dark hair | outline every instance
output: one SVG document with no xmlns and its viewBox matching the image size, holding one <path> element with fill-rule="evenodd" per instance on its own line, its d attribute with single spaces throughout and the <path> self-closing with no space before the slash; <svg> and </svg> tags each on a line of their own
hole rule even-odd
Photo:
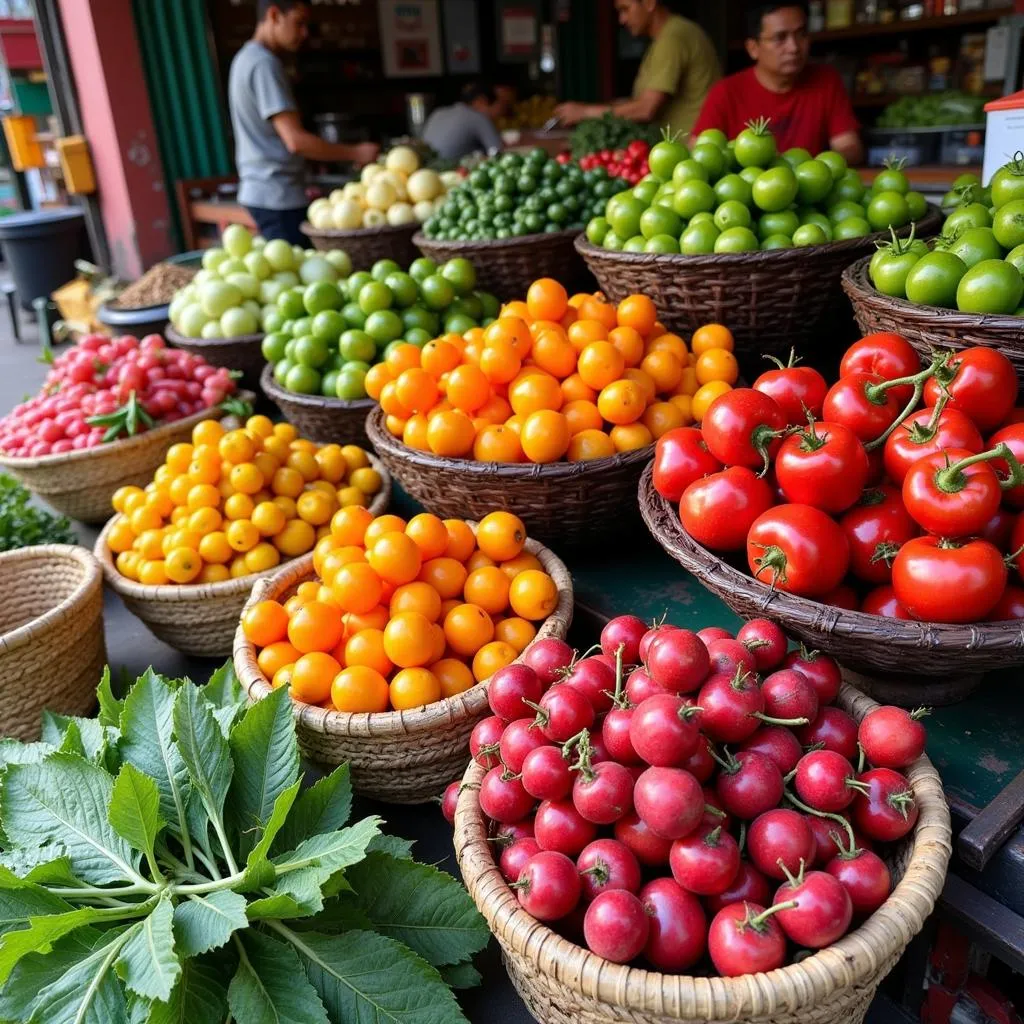
<svg viewBox="0 0 1024 1024">
<path fill-rule="evenodd" d="M 276 7 L 283 14 L 287 14 L 292 10 L 308 2 L 308 0 L 257 0 L 257 21 L 260 22 L 264 20 L 272 7 Z"/>
<path fill-rule="evenodd" d="M 792 2 L 761 3 L 749 8 L 746 14 L 747 26 L 747 39 L 757 39 L 760 35 L 764 17 L 782 9 L 795 7 L 802 11 L 806 20 L 808 16 L 808 4 L 799 0 L 792 0 Z"/>
<path fill-rule="evenodd" d="M 480 98 L 486 99 L 488 103 L 492 103 L 496 100 L 494 89 L 491 85 L 477 81 L 473 81 L 464 85 L 460 93 L 460 98 L 462 102 L 468 105 Z"/>
</svg>

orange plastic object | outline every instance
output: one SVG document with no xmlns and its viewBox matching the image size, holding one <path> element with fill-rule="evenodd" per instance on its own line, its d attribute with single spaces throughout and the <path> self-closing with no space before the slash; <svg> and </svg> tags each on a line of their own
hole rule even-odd
<svg viewBox="0 0 1024 1024">
<path fill-rule="evenodd" d="M 45 167 L 45 160 L 42 149 L 36 138 L 37 130 L 35 118 L 27 115 L 3 117 L 3 127 L 8 147 L 10 151 L 13 168 L 19 172 L 35 168 Z"/>
<path fill-rule="evenodd" d="M 60 160 L 67 189 L 71 194 L 90 194 L 96 191 L 96 183 L 94 171 L 86 139 L 81 135 L 73 135 L 56 140 L 56 146 Z"/>
</svg>

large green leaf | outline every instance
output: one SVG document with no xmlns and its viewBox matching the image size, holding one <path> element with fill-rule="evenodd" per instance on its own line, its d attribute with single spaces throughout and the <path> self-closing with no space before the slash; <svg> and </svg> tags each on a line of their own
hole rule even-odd
<svg viewBox="0 0 1024 1024">
<path fill-rule="evenodd" d="M 12 739 L 2 739 L 0 743 L 0 769 L 10 764 L 38 763 L 57 750 L 54 745 L 43 742 L 25 743 Z"/>
<path fill-rule="evenodd" d="M 243 891 L 249 891 L 269 885 L 274 881 L 276 870 L 268 858 L 268 853 L 279 830 L 285 822 L 301 786 L 301 780 L 297 780 L 277 796 L 268 821 L 259 840 L 249 853 L 246 864 L 246 872 L 242 885 Z"/>
<path fill-rule="evenodd" d="M 236 1021 L 246 1024 L 330 1024 L 330 1020 L 316 991 L 304 975 L 295 951 L 290 946 L 255 931 L 248 931 L 240 942 L 244 949 L 228 991 L 229 1008 Z M 334 1018 L 348 1024 L 348 1018 Z"/>
<path fill-rule="evenodd" d="M 66 745 L 68 735 L 73 729 L 78 738 L 73 752 L 78 752 L 91 761 L 98 761 L 108 741 L 108 735 L 103 725 L 96 719 L 62 715 L 45 709 L 42 715 L 42 727 L 41 740 L 54 746 L 69 749 Z"/>
<path fill-rule="evenodd" d="M 346 868 L 362 859 L 368 844 L 379 831 L 380 817 L 370 816 L 353 825 L 331 833 L 315 836 L 303 841 L 293 850 L 275 857 L 273 861 L 277 868 L 278 874 L 303 867 L 318 867 L 322 881 L 326 881 L 335 871 Z"/>
<path fill-rule="evenodd" d="M 116 970 L 128 990 L 143 998 L 164 1001 L 168 999 L 180 975 L 181 965 L 174 948 L 174 935 L 172 927 L 173 907 L 170 896 L 165 892 L 154 910 L 142 921 L 132 927 L 130 937 L 123 947 L 116 964 Z"/>
<path fill-rule="evenodd" d="M 133 928 L 123 931 L 108 931 L 103 933 L 101 941 L 93 951 L 66 969 L 60 977 L 40 991 L 28 1024 L 127 1024 L 127 1011 L 123 989 L 116 976 L 114 964 L 122 948 L 131 937 Z"/>
<path fill-rule="evenodd" d="M 0 941 L 0 984 L 6 981 L 19 961 L 28 954 L 45 950 L 52 943 L 81 927 L 100 921 L 110 913 L 91 907 L 83 907 L 61 913 L 49 913 L 44 916 L 35 916 L 28 918 L 26 927 L 6 931 Z"/>
<path fill-rule="evenodd" d="M 191 958 L 184 961 L 181 975 L 168 1001 L 152 1003 L 146 1024 L 223 1024 L 227 1014 L 227 982 L 222 968 L 219 964 Z"/>
<path fill-rule="evenodd" d="M 380 834 L 372 839 L 367 848 L 368 851 L 385 853 L 397 859 L 412 860 L 412 849 L 415 844 L 414 841 L 388 834 Z"/>
<path fill-rule="evenodd" d="M 0 1021 L 26 1020 L 30 1017 L 41 992 L 62 977 L 64 973 L 90 954 L 102 938 L 102 933 L 90 927 L 83 927 L 55 942 L 47 953 L 32 953 L 22 959 L 17 965 L 0 993 Z"/>
<path fill-rule="evenodd" d="M 232 762 L 228 743 L 213 714 L 213 710 L 194 685 L 186 684 L 178 691 L 173 711 L 174 735 L 194 787 L 201 797 L 208 814 L 215 822 L 222 819 L 224 804 L 232 778 Z"/>
<path fill-rule="evenodd" d="M 346 878 L 354 891 L 349 897 L 367 914 L 377 932 L 403 943 L 436 967 L 465 961 L 486 945 L 490 934 L 487 925 L 463 886 L 453 877 L 429 865 L 394 858 L 384 853 L 369 852 L 363 860 L 347 869 Z"/>
<path fill-rule="evenodd" d="M 17 880 L 18 884 L 17 888 L 10 888 L 2 881 L 0 891 L 0 936 L 17 927 L 25 925 L 29 918 L 49 914 L 60 914 L 74 909 L 71 904 L 47 891 L 41 886 Z"/>
<path fill-rule="evenodd" d="M 444 984 L 436 970 L 406 947 L 395 941 L 372 932 L 352 931 L 335 937 L 312 932 L 290 933 L 289 938 L 299 955 L 306 973 L 334 1021 L 357 1024 L 467 1024 L 449 988 Z"/>
<path fill-rule="evenodd" d="M 190 896 L 175 907 L 173 924 L 177 951 L 182 957 L 193 957 L 224 945 L 234 931 L 248 927 L 245 896 L 229 890 L 220 890 L 204 896 Z"/>
<path fill-rule="evenodd" d="M 97 691 L 98 705 L 98 720 L 101 725 L 115 728 L 119 727 L 121 714 L 124 702 L 115 697 L 112 690 L 110 669 L 108 664 L 104 669 Z"/>
<path fill-rule="evenodd" d="M 454 989 L 461 990 L 474 988 L 482 984 L 482 976 L 472 963 L 467 961 L 462 963 L 444 966 L 438 969 L 444 983 Z"/>
<path fill-rule="evenodd" d="M 153 861 L 155 839 L 165 823 L 160 816 L 160 795 L 156 782 L 150 777 L 143 774 L 130 763 L 125 763 L 121 769 L 115 781 L 108 816 L 111 825 L 133 848 L 145 854 Z"/>
<path fill-rule="evenodd" d="M 229 814 L 238 832 L 240 849 L 244 856 L 255 846 L 274 809 L 277 797 L 298 780 L 300 775 L 298 746 L 296 738 L 292 702 L 285 688 L 279 688 L 247 709 L 243 718 L 232 727 L 229 740 L 234 769 L 230 787 Z"/>
<path fill-rule="evenodd" d="M 201 687 L 200 693 L 216 708 L 239 705 L 245 706 L 247 696 L 236 675 L 232 661 L 228 660 L 219 668 L 212 673 L 206 684 Z"/>
<path fill-rule="evenodd" d="M 0 782 L 0 816 L 8 839 L 14 846 L 29 850 L 38 850 L 53 842 L 61 844 L 75 874 L 86 881 L 99 884 L 132 879 L 140 856 L 111 826 L 107 816 L 114 783 L 107 773 L 77 755 L 56 753 L 41 763 L 9 766 Z"/>
<path fill-rule="evenodd" d="M 269 919 L 286 919 L 314 915 L 324 908 L 319 870 L 314 867 L 307 867 L 284 875 L 268 896 L 250 902 L 246 912 L 250 920 Z"/>
<path fill-rule="evenodd" d="M 346 825 L 351 812 L 352 796 L 349 767 L 347 763 L 339 766 L 326 776 L 304 791 L 296 802 L 273 846 L 275 853 L 295 848 L 301 842 L 314 836 L 335 831 Z"/>
<path fill-rule="evenodd" d="M 122 759 L 154 779 L 159 790 L 161 815 L 180 836 L 185 827 L 187 804 L 190 786 L 186 767 L 178 747 L 173 741 L 173 715 L 175 692 L 164 679 L 148 669 L 132 687 L 125 699 L 120 722 L 121 734 L 119 745 Z"/>
</svg>

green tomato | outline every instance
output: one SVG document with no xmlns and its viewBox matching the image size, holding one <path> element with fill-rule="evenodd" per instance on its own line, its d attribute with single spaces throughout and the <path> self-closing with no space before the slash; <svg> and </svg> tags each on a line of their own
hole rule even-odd
<svg viewBox="0 0 1024 1024">
<path fill-rule="evenodd" d="M 910 219 L 909 211 L 906 200 L 901 193 L 893 191 L 884 191 L 878 193 L 872 198 L 867 207 L 867 220 L 874 230 L 878 231 L 887 229 L 891 227 L 899 228 L 907 224 Z"/>
<path fill-rule="evenodd" d="M 289 340 L 287 336 L 279 332 L 273 332 L 265 335 L 261 344 L 261 352 L 265 360 L 271 363 L 275 363 L 284 358 L 286 346 Z"/>
<path fill-rule="evenodd" d="M 602 247 L 607 250 L 612 251 L 622 251 L 625 243 L 623 239 L 618 234 L 609 229 L 602 242 Z"/>
<path fill-rule="evenodd" d="M 881 258 L 870 270 L 870 277 L 876 289 L 883 294 L 893 297 L 906 298 L 906 279 L 911 270 L 921 258 L 919 254 L 912 252 L 898 253 L 880 249 Z"/>
<path fill-rule="evenodd" d="M 343 370 L 338 373 L 335 389 L 336 397 L 343 400 L 357 400 L 366 397 L 365 380 L 366 372 L 359 369 Z"/>
<path fill-rule="evenodd" d="M 345 329 L 345 320 L 341 313 L 335 310 L 325 310 L 313 317 L 311 325 L 311 333 L 317 339 L 329 344 L 335 343 Z"/>
<path fill-rule="evenodd" d="M 992 225 L 992 217 L 987 207 L 978 202 L 971 202 L 956 209 L 949 214 L 943 224 L 942 229 L 942 235 L 955 234 L 968 228 Z"/>
<path fill-rule="evenodd" d="M 798 181 L 792 169 L 787 165 L 770 168 L 761 173 L 754 183 L 752 197 L 756 206 L 767 212 L 781 212 L 791 205 L 798 195 Z"/>
<path fill-rule="evenodd" d="M 428 277 L 436 273 L 437 269 L 437 264 L 433 260 L 426 257 L 420 257 L 413 261 L 409 268 L 409 275 L 418 282 L 421 282 Z"/>
<path fill-rule="evenodd" d="M 951 252 L 935 251 L 922 257 L 911 269 L 906 278 L 905 287 L 907 299 L 916 304 L 952 308 L 956 307 L 958 286 L 967 269 L 962 259 Z"/>
<path fill-rule="evenodd" d="M 781 154 L 781 157 L 795 172 L 800 165 L 812 160 L 812 154 L 806 149 L 799 147 L 792 147 Z"/>
<path fill-rule="evenodd" d="M 646 240 L 642 235 L 637 234 L 626 240 L 623 245 L 623 252 L 643 252 Z"/>
<path fill-rule="evenodd" d="M 440 274 L 435 274 L 420 282 L 420 288 L 423 301 L 428 308 L 439 311 L 447 308 L 455 298 L 455 290 L 449 281 Z"/>
<path fill-rule="evenodd" d="M 446 316 L 443 324 L 445 333 L 463 334 L 467 331 L 477 326 L 477 321 L 463 312 L 449 312 Z"/>
<path fill-rule="evenodd" d="M 286 319 L 293 319 L 299 317 L 304 316 L 306 311 L 301 292 L 297 293 L 289 289 L 279 294 L 276 303 L 278 309 Z"/>
<path fill-rule="evenodd" d="M 833 239 L 837 241 L 866 236 L 872 233 L 871 226 L 864 217 L 855 216 L 845 218 L 833 227 Z"/>
<path fill-rule="evenodd" d="M 827 241 L 831 241 L 833 237 L 833 226 L 828 216 L 819 211 L 812 210 L 810 211 L 803 211 L 801 218 L 801 225 L 809 224 L 818 226 L 825 235 Z"/>
<path fill-rule="evenodd" d="M 500 302 L 496 296 L 486 291 L 479 290 L 474 293 L 476 298 L 480 301 L 481 307 L 481 314 L 483 318 L 496 318 L 500 310 Z"/>
<path fill-rule="evenodd" d="M 653 206 L 644 212 L 640 219 L 640 232 L 647 241 L 658 235 L 666 235 L 677 239 L 682 231 L 682 222 L 674 210 L 658 206 Z"/>
<path fill-rule="evenodd" d="M 799 202 L 803 204 L 811 205 L 822 202 L 833 188 L 833 180 L 830 167 L 820 160 L 808 159 L 796 167 L 794 171 L 797 182 Z"/>
<path fill-rule="evenodd" d="M 719 146 L 709 143 L 700 143 L 695 145 L 691 153 L 691 158 L 704 167 L 708 174 L 709 181 L 715 181 L 725 173 L 727 165 L 725 155 Z"/>
<path fill-rule="evenodd" d="M 1004 257 L 1006 262 L 1014 266 L 1024 275 L 1024 243 L 1015 247 Z"/>
<path fill-rule="evenodd" d="M 638 233 L 640 219 L 647 205 L 630 192 L 621 192 L 609 199 L 606 216 L 611 229 L 621 238 L 625 239 Z"/>
<path fill-rule="evenodd" d="M 659 182 L 653 179 L 645 179 L 632 188 L 631 194 L 645 206 L 648 206 L 652 201 L 658 190 Z"/>
<path fill-rule="evenodd" d="M 653 146 L 648 156 L 648 165 L 652 174 L 663 181 L 669 180 L 672 176 L 675 166 L 689 157 L 689 151 L 685 145 L 676 141 L 664 139 Z"/>
<path fill-rule="evenodd" d="M 765 121 L 752 122 L 736 137 L 734 147 L 734 157 L 741 167 L 753 166 L 766 167 L 775 159 L 777 152 L 775 140 Z"/>
<path fill-rule="evenodd" d="M 357 301 L 362 312 L 368 315 L 379 310 L 390 309 L 394 304 L 394 296 L 389 287 L 383 281 L 373 280 L 363 286 L 358 292 Z"/>
<path fill-rule="evenodd" d="M 832 173 L 833 181 L 838 181 L 846 172 L 848 168 L 847 162 L 842 155 L 832 150 L 826 150 L 816 155 L 816 159 L 828 165 Z"/>
<path fill-rule="evenodd" d="M 911 190 L 905 196 L 910 216 L 912 221 L 920 221 L 927 213 L 928 205 L 924 195 L 917 191 Z"/>
<path fill-rule="evenodd" d="M 721 149 L 725 149 L 729 141 L 724 131 L 714 128 L 710 128 L 702 131 L 695 139 L 695 145 L 700 144 L 710 144 L 716 146 Z"/>
<path fill-rule="evenodd" d="M 992 203 L 997 207 L 1003 206 L 1015 200 L 1024 199 L 1024 161 L 1015 158 L 998 169 L 994 174 L 988 186 L 991 193 Z"/>
<path fill-rule="evenodd" d="M 689 225 L 691 226 L 702 223 L 714 224 L 713 212 L 705 210 L 702 210 L 693 215 L 689 220 Z"/>
<path fill-rule="evenodd" d="M 743 167 L 738 172 L 739 176 L 752 187 L 759 176 L 763 173 L 763 169 L 756 167 Z"/>
<path fill-rule="evenodd" d="M 370 270 L 371 277 L 376 281 L 383 282 L 392 273 L 401 271 L 402 269 L 397 262 L 391 259 L 380 259 L 373 264 Z"/>
<path fill-rule="evenodd" d="M 352 328 L 361 328 L 365 325 L 367 314 L 363 313 L 357 302 L 349 302 L 343 306 L 341 312 L 346 325 Z"/>
<path fill-rule="evenodd" d="M 264 307 L 261 316 L 261 325 L 265 333 L 273 333 L 281 330 L 285 320 L 284 316 L 280 312 L 275 305 L 268 305 Z"/>
<path fill-rule="evenodd" d="M 799 227 L 800 222 L 795 210 L 785 210 L 776 212 L 763 213 L 758 220 L 758 233 L 762 240 L 772 235 L 784 235 L 791 238 L 794 231 Z"/>
<path fill-rule="evenodd" d="M 840 200 L 829 207 L 828 214 L 830 221 L 834 224 L 838 224 L 845 219 L 852 217 L 861 218 L 866 220 L 866 209 L 859 203 L 847 200 Z"/>
<path fill-rule="evenodd" d="M 407 308 L 417 301 L 419 294 L 419 290 L 416 280 L 403 271 L 398 271 L 391 274 L 385 279 L 384 284 L 391 292 L 395 305 L 401 308 Z"/>
<path fill-rule="evenodd" d="M 824 230 L 819 224 L 811 223 L 800 224 L 800 227 L 793 233 L 792 240 L 794 246 L 799 247 L 818 245 L 827 243 L 829 239 Z"/>
<path fill-rule="evenodd" d="M 752 216 L 749 208 L 741 202 L 734 200 L 728 200 L 717 207 L 714 213 L 714 221 L 719 230 L 724 232 L 730 228 L 737 227 L 749 228 L 752 222 Z"/>
<path fill-rule="evenodd" d="M 330 355 L 330 348 L 327 342 L 316 338 L 312 335 L 304 335 L 296 340 L 294 351 L 294 359 L 300 365 L 317 369 L 321 368 L 327 361 Z"/>
<path fill-rule="evenodd" d="M 374 280 L 371 274 L 366 271 L 357 271 L 351 275 L 347 280 L 347 287 L 348 297 L 353 300 L 357 298 L 360 291 L 364 286 Z"/>
<path fill-rule="evenodd" d="M 600 246 L 610 229 L 610 225 L 604 216 L 598 216 L 590 220 L 586 229 L 586 236 L 589 242 L 597 246 Z"/>
<path fill-rule="evenodd" d="M 723 203 L 727 201 L 736 201 L 749 206 L 752 200 L 752 190 L 751 185 L 737 174 L 728 174 L 717 181 L 713 188 L 718 203 Z"/>
<path fill-rule="evenodd" d="M 647 240 L 644 247 L 644 252 L 664 254 L 680 252 L 680 244 L 677 238 L 668 234 L 658 234 Z"/>
<path fill-rule="evenodd" d="M 779 233 L 775 233 L 763 238 L 760 244 L 760 248 L 764 251 L 768 251 L 788 248 L 792 248 L 794 244 L 791 237 L 787 235 Z"/>
<path fill-rule="evenodd" d="M 686 228 L 679 242 L 679 249 L 682 253 L 692 255 L 714 253 L 715 242 L 721 233 L 711 220 L 707 221 L 693 222 Z"/>
<path fill-rule="evenodd" d="M 421 348 L 429 341 L 433 339 L 435 333 L 418 328 L 412 328 L 405 331 L 404 340 L 409 343 Z"/>
<path fill-rule="evenodd" d="M 403 329 L 406 331 L 417 328 L 432 332 L 432 337 L 440 331 L 440 319 L 436 313 L 417 304 L 403 311 L 402 318 Z"/>
<path fill-rule="evenodd" d="M 736 253 L 757 251 L 759 247 L 757 238 L 748 226 L 734 226 L 723 230 L 714 243 L 714 253 Z"/>
<path fill-rule="evenodd" d="M 285 387 L 288 374 L 293 368 L 295 364 L 286 357 L 275 364 L 273 374 L 274 379 L 280 386 Z"/>
<path fill-rule="evenodd" d="M 447 261 L 440 269 L 441 276 L 451 285 L 457 295 L 465 295 L 473 291 L 476 285 L 476 271 L 471 262 L 462 256 Z"/>
<path fill-rule="evenodd" d="M 378 310 L 368 315 L 364 328 L 365 332 L 379 345 L 385 344 L 400 337 L 403 331 L 403 324 L 401 318 L 392 310 Z"/>
<path fill-rule="evenodd" d="M 339 339 L 338 350 L 343 360 L 359 360 L 372 361 L 376 355 L 376 342 L 366 332 L 356 329 L 351 329 L 344 332 Z"/>
<path fill-rule="evenodd" d="M 1024 242 L 1024 199 L 1012 200 L 996 210 L 993 220 L 992 230 L 1000 245 L 1007 249 L 1012 249 Z"/>
<path fill-rule="evenodd" d="M 313 318 L 308 317 L 301 317 L 295 320 L 292 327 L 292 337 L 297 338 L 312 333 L 312 326 Z"/>
<path fill-rule="evenodd" d="M 693 179 L 708 181 L 709 175 L 706 167 L 693 158 L 688 158 L 678 163 L 673 170 L 672 177 L 672 182 L 677 186 Z"/>
<path fill-rule="evenodd" d="M 849 169 L 843 173 L 835 183 L 826 200 L 826 206 L 839 201 L 849 201 L 863 203 L 868 201 L 869 192 L 865 187 L 859 175 L 855 170 Z M 874 194 L 882 190 L 875 190 Z"/>
<path fill-rule="evenodd" d="M 713 188 L 709 183 L 696 179 L 691 179 L 683 183 L 678 187 L 673 200 L 674 211 L 682 218 L 689 219 L 701 212 L 712 212 L 715 208 L 717 200 Z"/>
<path fill-rule="evenodd" d="M 325 397 L 336 397 L 335 389 L 338 373 L 338 369 L 331 369 L 324 372 L 321 381 L 321 390 L 320 394 Z"/>
<path fill-rule="evenodd" d="M 965 229 L 946 247 L 948 251 L 960 257 L 969 269 L 982 261 L 995 259 L 1000 260 L 1003 256 L 1003 250 L 992 228 L 983 227 Z"/>
<path fill-rule="evenodd" d="M 952 184 L 952 189 L 958 189 L 963 188 L 969 185 L 976 185 L 980 186 L 981 182 L 977 175 L 969 172 L 965 172 L 957 177 Z"/>
<path fill-rule="evenodd" d="M 986 259 L 969 268 L 960 280 L 956 293 L 956 307 L 963 312 L 983 314 L 1011 314 L 1017 309 L 1024 294 L 1024 280 L 1017 268 L 1001 259 Z"/>
<path fill-rule="evenodd" d="M 295 393 L 312 395 L 321 393 L 321 376 L 314 367 L 303 365 L 294 365 L 287 372 L 284 383 L 286 389 Z"/>
<path fill-rule="evenodd" d="M 905 174 L 896 167 L 887 167 L 876 175 L 871 187 L 874 192 L 895 191 L 905 196 L 910 190 L 910 183 Z"/>
</svg>

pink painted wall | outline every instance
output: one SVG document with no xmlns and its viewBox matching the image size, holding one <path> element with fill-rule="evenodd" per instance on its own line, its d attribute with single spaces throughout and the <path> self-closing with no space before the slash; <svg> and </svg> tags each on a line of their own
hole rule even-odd
<svg viewBox="0 0 1024 1024">
<path fill-rule="evenodd" d="M 173 253 L 168 200 L 134 24 L 130 0 L 59 0 L 67 45 L 84 126 L 96 172 L 99 202 L 111 251 L 114 272 L 126 278 L 135 278 L 147 267 Z"/>
</svg>

